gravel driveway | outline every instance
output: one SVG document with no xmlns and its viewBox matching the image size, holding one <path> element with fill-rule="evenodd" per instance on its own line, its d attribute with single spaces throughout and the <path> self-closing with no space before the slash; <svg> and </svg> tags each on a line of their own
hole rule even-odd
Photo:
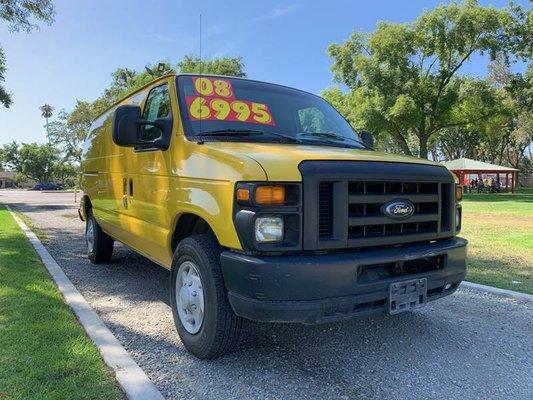
<svg viewBox="0 0 533 400">
<path fill-rule="evenodd" d="M 49 237 L 43 242 L 64 271 L 124 346 L 167 398 L 208 399 L 437 399 L 533 399 L 533 305 L 462 289 L 452 296 L 434 303 L 419 311 L 394 317 L 376 317 L 320 326 L 249 324 L 243 345 L 237 352 L 216 361 L 199 361 L 185 351 L 175 331 L 167 296 L 168 273 L 122 245 L 116 245 L 112 262 L 97 266 L 91 265 L 86 258 L 83 235 L 84 225 L 78 218 L 71 194 L 59 194 L 0 191 L 0 203 L 7 203 L 27 214 Z"/>
</svg>

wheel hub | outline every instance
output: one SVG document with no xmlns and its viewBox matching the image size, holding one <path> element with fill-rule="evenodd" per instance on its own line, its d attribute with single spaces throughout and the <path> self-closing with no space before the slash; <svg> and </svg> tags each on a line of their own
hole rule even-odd
<svg viewBox="0 0 533 400">
<path fill-rule="evenodd" d="M 192 261 L 186 261 L 179 266 L 176 282 L 176 302 L 178 315 L 182 324 L 187 331 L 192 334 L 196 334 L 201 328 L 204 316 L 204 293 L 200 275 L 197 267 Z"/>
</svg>

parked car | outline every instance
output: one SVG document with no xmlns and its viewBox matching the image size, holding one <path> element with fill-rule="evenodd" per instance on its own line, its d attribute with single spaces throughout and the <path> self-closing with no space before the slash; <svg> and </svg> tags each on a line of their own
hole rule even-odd
<svg viewBox="0 0 533 400">
<path fill-rule="evenodd" d="M 64 188 L 62 185 L 53 183 L 37 183 L 30 189 L 33 190 L 43 191 L 46 190 L 63 190 Z"/>
<path fill-rule="evenodd" d="M 169 75 L 153 81 L 111 107 L 94 121 L 83 149 L 81 219 L 85 221 L 88 258 L 94 263 L 108 262 L 116 239 L 170 271 L 170 302 L 177 331 L 185 347 L 199 358 L 214 358 L 231 350 L 238 341 L 243 320 L 310 323 L 327 322 L 381 313 L 393 314 L 410 311 L 454 292 L 465 277 L 466 240 L 457 237 L 461 224 L 460 188 L 451 173 L 437 162 L 376 152 L 369 132 L 356 132 L 330 104 L 318 96 L 283 86 L 244 79 L 217 76 Z"/>
</svg>

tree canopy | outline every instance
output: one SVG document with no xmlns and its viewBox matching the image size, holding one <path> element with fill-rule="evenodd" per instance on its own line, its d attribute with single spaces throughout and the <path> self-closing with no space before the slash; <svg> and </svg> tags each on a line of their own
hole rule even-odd
<svg viewBox="0 0 533 400">
<path fill-rule="evenodd" d="M 54 108 L 51 105 L 47 104 L 43 104 L 43 105 L 39 107 L 39 109 L 43 118 L 48 119 L 52 117 Z"/>
<path fill-rule="evenodd" d="M 14 142 L 4 145 L 1 151 L 1 155 L 0 160 L 3 165 L 29 179 L 40 182 L 51 182 L 55 169 L 59 166 L 58 161 L 58 153 L 56 149 L 49 144 L 45 144 L 41 145 L 36 143 L 20 144 Z"/>
<path fill-rule="evenodd" d="M 444 129 L 464 127 L 477 121 L 482 121 L 494 114 L 494 107 L 501 106 L 494 88 L 460 76 L 459 71 L 474 54 L 488 54 L 494 59 L 498 53 L 504 54 L 507 62 L 512 52 L 523 58 L 528 58 L 526 41 L 532 36 L 527 27 L 532 15 L 517 7 L 499 9 L 481 6 L 474 0 L 466 0 L 462 3 L 453 2 L 422 13 L 413 23 L 405 24 L 380 22 L 373 33 L 353 33 L 345 43 L 329 45 L 328 53 L 333 59 L 332 70 L 336 81 L 345 85 L 348 89 L 347 94 L 338 88 L 324 91 L 324 97 L 340 108 L 348 111 L 348 117 L 355 126 L 372 130 L 384 141 L 389 140 L 406 154 L 414 154 L 427 158 L 431 140 Z"/>
<path fill-rule="evenodd" d="M 175 65 L 165 62 L 159 62 L 154 64 L 150 64 L 142 71 L 135 71 L 128 68 L 119 68 L 111 74 L 112 81 L 109 87 L 105 89 L 103 95 L 99 100 L 98 107 L 108 106 L 116 101 L 146 84 L 157 77 L 172 73 L 199 73 L 223 75 L 241 77 L 246 77 L 245 69 L 242 57 L 224 57 L 205 60 L 201 60 L 197 57 L 188 55 Z"/>
</svg>

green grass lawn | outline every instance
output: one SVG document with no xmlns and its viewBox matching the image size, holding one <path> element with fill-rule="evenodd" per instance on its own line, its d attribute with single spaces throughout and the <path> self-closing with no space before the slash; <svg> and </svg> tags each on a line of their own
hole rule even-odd
<svg viewBox="0 0 533 400">
<path fill-rule="evenodd" d="M 474 282 L 533 294 L 533 191 L 523 191 L 516 194 L 466 194 L 463 201 L 463 226 L 461 235 L 469 240 L 467 280 Z"/>
<path fill-rule="evenodd" d="M 86 335 L 68 306 L 64 302 L 60 294 L 44 268 L 29 242 L 7 210 L 0 204 L 0 399 L 124 399 L 123 394 L 102 359 L 97 349 Z"/>
</svg>

